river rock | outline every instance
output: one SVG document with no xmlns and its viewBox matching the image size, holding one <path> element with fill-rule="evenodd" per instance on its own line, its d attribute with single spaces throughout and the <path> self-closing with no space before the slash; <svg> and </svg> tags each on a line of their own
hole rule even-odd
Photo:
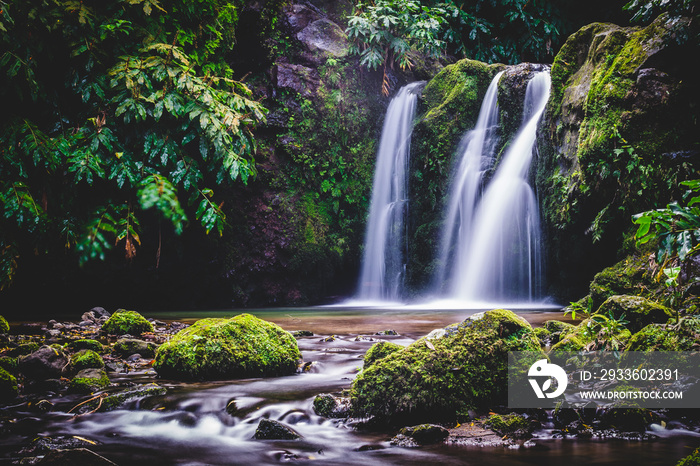
<svg viewBox="0 0 700 466">
<path fill-rule="evenodd" d="M 60 377 L 64 368 L 69 361 L 63 351 L 54 347 L 44 346 L 26 356 L 20 358 L 18 362 L 18 370 L 28 378 L 40 380 Z"/>
<path fill-rule="evenodd" d="M 629 321 L 629 327 L 631 331 L 637 331 L 649 324 L 656 323 L 665 323 L 671 318 L 675 317 L 674 311 L 660 304 L 639 296 L 621 295 L 615 295 L 607 299 L 599 308 L 598 313 L 605 315 L 611 315 L 616 318 L 620 318 L 624 315 L 625 319 Z"/>
<path fill-rule="evenodd" d="M 203 319 L 196 322 L 191 326 L 179 332 L 157 350 L 153 367 L 161 377 L 182 380 L 209 380 L 271 375 L 295 374 L 301 354 L 293 336 L 278 326 L 247 314 L 242 314 L 230 319 Z"/>
<path fill-rule="evenodd" d="M 18 390 L 17 381 L 15 377 L 4 369 L 0 367 L 0 400 L 4 400 L 2 401 L 13 399 L 18 395 Z"/>
<path fill-rule="evenodd" d="M 264 418 L 262 418 L 259 423 L 254 435 L 254 439 L 265 440 L 292 440 L 301 438 L 301 435 L 299 434 L 291 428 L 278 421 Z"/>
<path fill-rule="evenodd" d="M 362 416 L 374 415 L 385 418 L 404 418 L 434 420 L 453 417 L 458 412 L 471 408 L 505 404 L 507 395 L 507 351 L 528 351 L 541 352 L 540 345 L 530 324 L 512 312 L 505 310 L 492 310 L 473 315 L 461 323 L 451 326 L 449 334 L 446 330 L 442 337 L 429 340 L 422 338 L 407 347 L 394 352 L 363 370 L 354 381 L 350 392 L 353 415 Z"/>
<path fill-rule="evenodd" d="M 350 402 L 349 398 L 345 398 L 337 397 L 331 394 L 319 394 L 314 398 L 313 405 L 314 412 L 320 416 L 331 418 L 345 418 L 350 416 Z"/>
<path fill-rule="evenodd" d="M 416 442 L 419 445 L 423 445 L 439 443 L 443 442 L 449 435 L 449 431 L 445 428 L 441 426 L 433 424 L 424 424 L 410 427 L 405 427 L 400 430 L 399 435 L 409 438 Z"/>
<path fill-rule="evenodd" d="M 40 461 L 36 464 L 45 465 L 70 465 L 113 466 L 117 464 L 85 448 L 76 448 L 78 449 L 64 450 L 52 450 Z"/>
<path fill-rule="evenodd" d="M 134 354 L 139 354 L 143 357 L 152 358 L 155 354 L 157 347 L 155 343 L 143 341 L 144 340 L 124 338 L 118 340 L 113 347 L 113 352 L 122 357 L 128 357 Z"/>
<path fill-rule="evenodd" d="M 72 392 L 83 393 L 90 393 L 94 391 L 104 389 L 109 385 L 110 381 L 106 373 L 103 369 L 90 368 L 81 370 L 71 381 L 70 385 L 70 389 Z"/>
<path fill-rule="evenodd" d="M 122 309 L 118 309 L 102 326 L 102 332 L 113 335 L 141 335 L 142 333 L 154 331 L 152 324 L 136 311 L 129 311 Z"/>
</svg>

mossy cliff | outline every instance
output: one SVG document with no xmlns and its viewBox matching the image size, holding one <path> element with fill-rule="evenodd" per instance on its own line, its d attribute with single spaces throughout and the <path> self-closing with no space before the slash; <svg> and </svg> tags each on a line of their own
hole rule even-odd
<svg viewBox="0 0 700 466">
<path fill-rule="evenodd" d="M 424 288 L 432 275 L 445 199 L 449 192 L 449 183 L 458 153 L 460 141 L 466 132 L 474 127 L 487 89 L 494 76 L 506 67 L 500 64 L 492 65 L 466 59 L 447 66 L 428 82 L 419 101 L 417 122 L 412 136 L 409 188 L 411 199 L 409 229 L 409 261 L 408 280 L 410 288 L 417 290 Z"/>
<path fill-rule="evenodd" d="M 698 169 L 698 111 L 700 100 L 687 57 L 698 55 L 697 47 L 689 44 L 679 45 L 681 35 L 694 26 L 686 19 L 672 20 L 662 16 L 645 28 L 624 28 L 612 24 L 596 23 L 584 27 L 570 37 L 556 56 L 551 70 L 552 93 L 542 129 L 537 183 L 547 229 L 550 281 L 561 295 L 570 296 L 598 270 L 614 261 L 621 248 L 623 235 L 631 230 L 631 214 L 663 206 L 669 199 L 681 197 L 678 182 L 692 175 Z"/>
<path fill-rule="evenodd" d="M 301 355 L 294 337 L 276 325 L 262 320 L 248 314 L 242 314 L 230 319 L 211 318 L 199 320 L 189 327 L 178 332 L 172 339 L 160 346 L 157 350 L 153 367 L 161 377 L 182 380 L 208 380 L 289 374 L 294 373 Z"/>
<path fill-rule="evenodd" d="M 507 392 L 507 351 L 540 351 L 540 345 L 531 327 L 527 322 L 510 311 L 504 310 L 491 310 L 471 316 L 463 322 L 434 331 L 405 348 L 398 349 L 365 368 L 354 381 L 351 391 L 352 410 L 356 416 L 374 415 L 384 419 L 438 420 L 455 417 L 473 408 L 486 408 L 504 403 Z"/>
</svg>

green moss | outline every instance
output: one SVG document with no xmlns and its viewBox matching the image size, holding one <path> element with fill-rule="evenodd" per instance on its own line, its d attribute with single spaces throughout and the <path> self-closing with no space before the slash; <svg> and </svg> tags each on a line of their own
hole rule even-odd
<svg viewBox="0 0 700 466">
<path fill-rule="evenodd" d="M 550 337 L 549 335 L 550 343 L 553 345 L 557 344 L 560 340 L 564 338 L 569 334 L 574 333 L 576 326 L 570 323 L 560 321 L 556 320 L 551 320 L 544 322 L 543 327 L 550 332 Z"/>
<path fill-rule="evenodd" d="M 615 295 L 607 299 L 600 307 L 598 311 L 599 314 L 610 315 L 619 318 L 624 315 L 626 319 L 630 322 L 629 327 L 633 330 L 639 330 L 649 324 L 654 323 L 665 323 L 676 314 L 671 309 L 642 297 L 625 295 Z"/>
<path fill-rule="evenodd" d="M 92 339 L 80 339 L 69 342 L 66 347 L 74 351 L 85 350 L 91 350 L 98 353 L 103 353 L 104 349 L 103 345 L 97 341 Z"/>
<path fill-rule="evenodd" d="M 683 325 L 678 329 L 672 330 L 659 325 L 650 324 L 631 336 L 627 344 L 626 351 L 693 351 L 700 343 L 700 338 L 697 337 L 696 329 Z"/>
<path fill-rule="evenodd" d="M 367 352 L 364 357 L 364 363 L 363 368 L 367 368 L 376 362 L 391 354 L 404 348 L 403 346 L 387 341 L 382 341 L 372 345 Z"/>
<path fill-rule="evenodd" d="M 18 389 L 17 382 L 16 378 L 4 369 L 0 367 L 0 400 L 4 401 L 9 400 L 15 398 L 18 394 Z"/>
<path fill-rule="evenodd" d="M 104 368 L 104 362 L 101 356 L 93 350 L 82 350 L 81 351 L 73 355 L 70 360 L 70 367 L 73 372 L 78 372 L 84 369 L 94 368 L 99 369 Z"/>
<path fill-rule="evenodd" d="M 591 308 L 594 312 L 609 298 L 615 295 L 620 295 L 639 294 L 643 293 L 645 288 L 660 286 L 652 282 L 647 275 L 647 258 L 636 256 L 629 256 L 612 266 L 605 269 L 596 275 L 590 285 Z"/>
<path fill-rule="evenodd" d="M 583 350 L 589 341 L 577 334 L 570 334 L 551 347 L 551 351 L 562 351 L 577 352 Z"/>
<path fill-rule="evenodd" d="M 375 415 L 386 418 L 436 419 L 455 416 L 458 411 L 504 403 L 507 389 L 507 351 L 540 351 L 540 345 L 530 325 L 511 311 L 493 310 L 474 315 L 460 324 L 447 327 L 439 338 L 422 338 L 407 347 L 388 355 L 361 372 L 355 380 L 350 393 L 353 412 L 359 416 Z"/>
<path fill-rule="evenodd" d="M 139 354 L 145 358 L 150 358 L 154 356 L 157 348 L 157 344 L 136 339 L 119 339 L 113 346 L 112 350 L 116 354 L 123 357 L 127 357 L 133 354 Z"/>
<path fill-rule="evenodd" d="M 119 408 L 131 401 L 152 396 L 161 396 L 167 393 L 166 389 L 154 383 L 150 383 L 145 385 L 109 394 L 100 400 L 95 400 L 86 404 L 86 408 L 90 410 L 99 409 L 100 412 L 109 411 Z"/>
<path fill-rule="evenodd" d="M 14 357 L 6 356 L 2 356 L 0 359 L 0 368 L 1 368 L 9 372 L 9 373 L 16 374 L 18 366 L 18 359 Z"/>
<path fill-rule="evenodd" d="M 10 328 L 8 323 L 4 316 L 0 315 L 0 334 L 5 334 L 9 333 Z"/>
<path fill-rule="evenodd" d="M 25 342 L 27 343 L 22 343 L 17 347 L 12 349 L 9 353 L 12 356 L 22 356 L 30 354 L 36 351 L 40 348 L 39 344 L 35 342 Z"/>
<path fill-rule="evenodd" d="M 700 447 L 693 452 L 693 453 L 682 459 L 678 462 L 676 466 L 700 466 Z"/>
<path fill-rule="evenodd" d="M 550 332 L 545 328 L 539 327 L 534 329 L 535 336 L 537 337 L 541 345 L 544 346 L 551 337 L 551 332 Z"/>
<path fill-rule="evenodd" d="M 115 335 L 122 335 L 126 334 L 135 335 L 141 335 L 142 333 L 154 331 L 152 324 L 136 311 L 129 311 L 121 309 L 115 312 L 102 326 L 102 331 L 108 334 Z"/>
<path fill-rule="evenodd" d="M 111 383 L 105 371 L 101 369 L 90 368 L 81 370 L 71 381 L 69 388 L 72 392 L 81 393 L 89 393 L 106 388 Z"/>
<path fill-rule="evenodd" d="M 517 414 L 511 414 L 503 415 L 493 414 L 483 423 L 487 426 L 501 435 L 507 435 L 511 436 L 516 433 L 522 435 L 531 431 L 530 423 L 524 416 Z"/>
<path fill-rule="evenodd" d="M 154 367 L 161 377 L 177 379 L 221 379 L 268 375 L 278 375 L 294 373 L 297 367 L 297 362 L 301 357 L 296 341 L 290 334 L 274 324 L 262 320 L 248 314 L 242 314 L 230 319 L 203 319 L 180 331 L 169 341 L 160 346 L 156 353 Z"/>
</svg>

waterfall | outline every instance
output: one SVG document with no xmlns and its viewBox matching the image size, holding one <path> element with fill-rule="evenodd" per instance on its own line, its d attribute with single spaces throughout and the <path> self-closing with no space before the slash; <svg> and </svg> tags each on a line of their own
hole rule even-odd
<svg viewBox="0 0 700 466">
<path fill-rule="evenodd" d="M 495 146 L 497 140 L 496 131 L 498 123 L 498 110 L 497 99 L 498 83 L 504 72 L 499 72 L 493 79 L 488 88 L 482 104 L 475 128 L 466 134 L 460 145 L 462 155 L 453 180 L 442 234 L 435 288 L 439 295 L 448 273 L 457 264 L 466 262 L 467 246 L 472 235 L 473 217 L 477 200 L 480 194 L 483 173 L 492 166 Z"/>
<path fill-rule="evenodd" d="M 407 180 L 410 140 L 418 95 L 425 82 L 418 82 L 402 87 L 389 104 L 382 131 L 374 176 L 369 217 L 365 238 L 365 243 L 357 299 L 364 301 L 398 301 L 402 298 L 406 256 L 406 219 L 408 208 L 408 184 Z"/>
<path fill-rule="evenodd" d="M 457 176 L 457 181 L 449 206 L 441 256 L 445 264 L 449 255 L 454 258 L 453 265 L 437 279 L 449 281 L 448 297 L 461 301 L 484 302 L 531 301 L 540 297 L 542 262 L 540 255 L 540 232 L 538 203 L 535 195 L 527 180 L 535 146 L 538 122 L 545 108 L 550 92 L 550 75 L 546 72 L 536 73 L 528 84 L 525 97 L 523 121 L 517 135 L 505 152 L 493 176 L 479 200 L 477 194 L 481 184 L 481 174 L 493 152 L 493 138 L 488 135 L 487 123 L 482 127 L 477 124 L 463 159 L 470 158 L 471 162 L 462 161 Z M 487 111 L 493 111 L 495 96 L 487 95 L 478 120 L 487 120 Z M 467 154 L 473 143 L 474 153 Z"/>
</svg>

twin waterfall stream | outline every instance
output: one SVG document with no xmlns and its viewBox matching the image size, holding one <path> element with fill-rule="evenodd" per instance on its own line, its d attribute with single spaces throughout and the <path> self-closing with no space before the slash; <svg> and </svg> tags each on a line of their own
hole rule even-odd
<svg viewBox="0 0 700 466">
<path fill-rule="evenodd" d="M 550 94 L 550 75 L 545 71 L 534 74 L 527 85 L 522 122 L 516 136 L 499 156 L 498 84 L 504 72 L 498 73 L 491 82 L 482 104 L 476 126 L 463 137 L 456 166 L 450 184 L 432 287 L 432 297 L 456 302 L 466 306 L 488 303 L 533 302 L 542 298 L 543 265 L 538 200 L 528 181 L 529 169 L 536 147 L 537 128 Z M 412 83 L 400 89 L 389 105 L 384 124 L 378 153 L 359 284 L 356 299 L 362 302 L 401 302 L 405 300 L 403 285 L 407 269 L 407 217 L 411 197 L 421 193 L 408 193 L 410 142 L 418 95 L 424 83 Z"/>
</svg>

